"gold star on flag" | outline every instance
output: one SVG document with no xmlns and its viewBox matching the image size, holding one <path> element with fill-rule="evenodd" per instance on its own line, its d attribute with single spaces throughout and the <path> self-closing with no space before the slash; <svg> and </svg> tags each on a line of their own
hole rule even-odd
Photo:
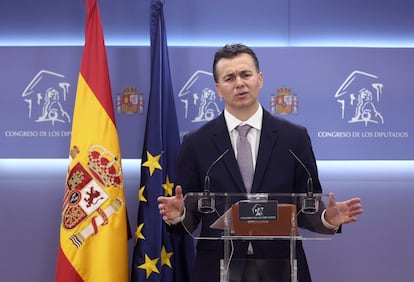
<svg viewBox="0 0 414 282">
<path fill-rule="evenodd" d="M 165 196 L 172 196 L 173 193 L 174 183 L 172 183 L 169 181 L 169 177 L 167 175 L 166 183 L 162 184 L 162 186 L 165 191 Z"/>
<path fill-rule="evenodd" d="M 165 248 L 165 246 L 162 247 L 161 258 L 161 265 L 166 265 L 171 268 L 172 268 L 171 262 L 170 259 L 173 254 L 173 252 L 168 253 Z"/>
<path fill-rule="evenodd" d="M 158 258 L 151 260 L 150 257 L 149 258 L 147 254 L 145 254 L 145 263 L 138 266 L 138 268 L 140 268 L 146 270 L 146 278 L 148 279 L 149 276 L 154 272 L 159 274 L 160 273 L 156 265 L 159 259 L 160 258 Z"/>
<path fill-rule="evenodd" d="M 143 186 L 139 189 L 138 200 L 141 202 L 147 202 L 147 200 L 144 195 L 145 186 Z"/>
<path fill-rule="evenodd" d="M 160 167 L 159 161 L 161 154 L 156 156 L 152 156 L 147 150 L 147 161 L 142 164 L 142 166 L 147 167 L 148 167 L 150 171 L 150 175 L 151 177 L 155 169 L 159 169 L 162 170 L 161 165 Z"/>
<path fill-rule="evenodd" d="M 142 228 L 143 230 L 144 223 L 140 224 L 137 228 L 135 233 L 136 241 L 139 239 L 141 239 L 145 240 L 145 238 L 143 234 L 142 233 Z"/>
</svg>

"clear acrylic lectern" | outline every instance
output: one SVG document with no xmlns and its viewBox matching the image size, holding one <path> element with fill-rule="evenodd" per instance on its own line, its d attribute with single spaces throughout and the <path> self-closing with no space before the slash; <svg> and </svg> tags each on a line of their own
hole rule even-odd
<svg viewBox="0 0 414 282">
<path fill-rule="evenodd" d="M 298 282 L 297 273 L 296 244 L 298 240 L 328 240 L 334 235 L 336 231 L 325 226 L 320 218 L 325 208 L 331 217 L 340 215 L 334 199 L 324 194 L 257 194 L 205 193 L 187 193 L 184 198 L 186 209 L 186 214 L 183 224 L 185 230 L 196 240 L 219 240 L 223 245 L 223 258 L 220 262 L 220 282 L 228 282 L 232 273 L 231 268 L 239 259 L 235 257 L 237 242 L 248 242 L 250 250 L 255 244 L 264 246 L 271 241 L 281 241 L 288 246 L 288 252 L 283 258 L 279 257 L 273 259 L 268 256 L 263 261 L 269 264 L 276 271 L 278 264 L 285 266 L 281 268 L 289 277 L 287 281 Z M 197 228 L 197 224 L 202 221 L 202 228 Z"/>
</svg>

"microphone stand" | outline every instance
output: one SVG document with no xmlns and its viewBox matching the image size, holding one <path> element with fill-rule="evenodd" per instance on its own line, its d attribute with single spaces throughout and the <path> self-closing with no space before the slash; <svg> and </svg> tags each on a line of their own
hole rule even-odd
<svg viewBox="0 0 414 282">
<path fill-rule="evenodd" d="M 214 197 L 210 195 L 210 179 L 208 175 L 206 175 L 205 178 L 205 183 L 203 195 L 198 200 L 198 211 L 201 213 L 209 214 L 210 213 L 214 213 L 216 209 L 215 208 L 215 199 Z"/>
<path fill-rule="evenodd" d="M 211 195 L 210 194 L 210 179 L 209 174 L 212 168 L 229 152 L 229 149 L 226 149 L 210 166 L 207 171 L 205 176 L 204 183 L 204 189 L 203 196 L 201 196 L 198 200 L 198 211 L 201 213 L 210 214 L 208 213 L 213 213 L 216 211 L 215 206 L 215 198 Z"/>
<path fill-rule="evenodd" d="M 305 170 L 308 175 L 307 184 L 307 192 L 305 198 L 302 199 L 302 204 L 301 209 L 304 214 L 316 214 L 319 209 L 319 203 L 315 196 L 313 194 L 313 182 L 311 174 L 307 167 L 305 165 L 295 153 L 290 149 L 289 150 L 290 152 Z"/>
</svg>

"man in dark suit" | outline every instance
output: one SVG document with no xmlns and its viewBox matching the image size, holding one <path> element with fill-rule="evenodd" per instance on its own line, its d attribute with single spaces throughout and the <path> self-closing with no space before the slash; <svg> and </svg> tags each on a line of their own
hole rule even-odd
<svg viewBox="0 0 414 282">
<path fill-rule="evenodd" d="M 216 52 L 213 65 L 213 74 L 218 94 L 225 101 L 225 110 L 221 115 L 194 132 L 184 137 L 177 166 L 176 193 L 174 197 L 162 197 L 158 199 L 160 212 L 164 219 L 170 226 L 171 231 L 183 232 L 181 221 L 192 231 L 201 220 L 201 237 L 218 237 L 220 232 L 209 227 L 218 216 L 211 214 L 203 214 L 194 209 L 184 207 L 183 193 L 192 192 L 203 192 L 205 176 L 212 163 L 227 150 L 229 150 L 210 172 L 210 192 L 245 193 L 306 193 L 308 176 L 306 170 L 293 156 L 291 151 L 297 155 L 309 171 L 313 179 L 313 188 L 315 193 L 323 193 L 318 177 L 316 161 L 306 128 L 273 116 L 261 107 L 259 100 L 259 92 L 263 85 L 263 75 L 260 71 L 258 60 L 253 50 L 242 44 L 225 45 Z M 275 241 L 234 241 L 234 261 L 252 256 L 251 263 L 233 264 L 240 268 L 230 273 L 230 281 L 290 281 L 290 269 L 282 264 L 276 268 L 276 262 L 264 267 L 254 261 L 272 262 L 289 260 L 289 241 L 277 240 Z M 359 197 L 337 203 L 340 213 L 336 212 L 338 208 L 325 207 L 313 217 L 319 224 L 299 220 L 300 226 L 322 232 L 333 233 L 343 224 L 356 221 L 356 215 L 363 213 Z M 223 243 L 218 240 L 199 240 L 197 247 L 195 282 L 207 281 L 212 282 L 219 281 L 219 262 L 223 255 Z M 253 162 L 252 182 L 248 184 L 244 182 L 237 161 L 238 126 L 248 124 L 250 128 L 247 135 Z M 311 281 L 305 254 L 301 242 L 296 243 L 296 253 L 299 281 Z"/>
</svg>

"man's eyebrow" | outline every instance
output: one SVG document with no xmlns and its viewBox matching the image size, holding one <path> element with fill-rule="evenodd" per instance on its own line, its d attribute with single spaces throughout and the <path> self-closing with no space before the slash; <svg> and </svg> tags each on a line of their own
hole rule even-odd
<svg viewBox="0 0 414 282">
<path fill-rule="evenodd" d="M 225 78 L 233 76 L 235 76 L 235 73 L 234 72 L 230 72 L 225 74 L 221 77 Z"/>
<path fill-rule="evenodd" d="M 243 74 L 246 73 L 251 73 L 254 71 L 250 70 L 246 69 L 247 70 L 236 71 L 238 72 L 232 71 L 228 73 L 223 75 L 224 77 L 227 76 L 235 75 L 237 73 Z"/>
<path fill-rule="evenodd" d="M 224 74 L 224 76 L 233 75 L 234 73 L 234 71 L 227 73 Z"/>
</svg>

